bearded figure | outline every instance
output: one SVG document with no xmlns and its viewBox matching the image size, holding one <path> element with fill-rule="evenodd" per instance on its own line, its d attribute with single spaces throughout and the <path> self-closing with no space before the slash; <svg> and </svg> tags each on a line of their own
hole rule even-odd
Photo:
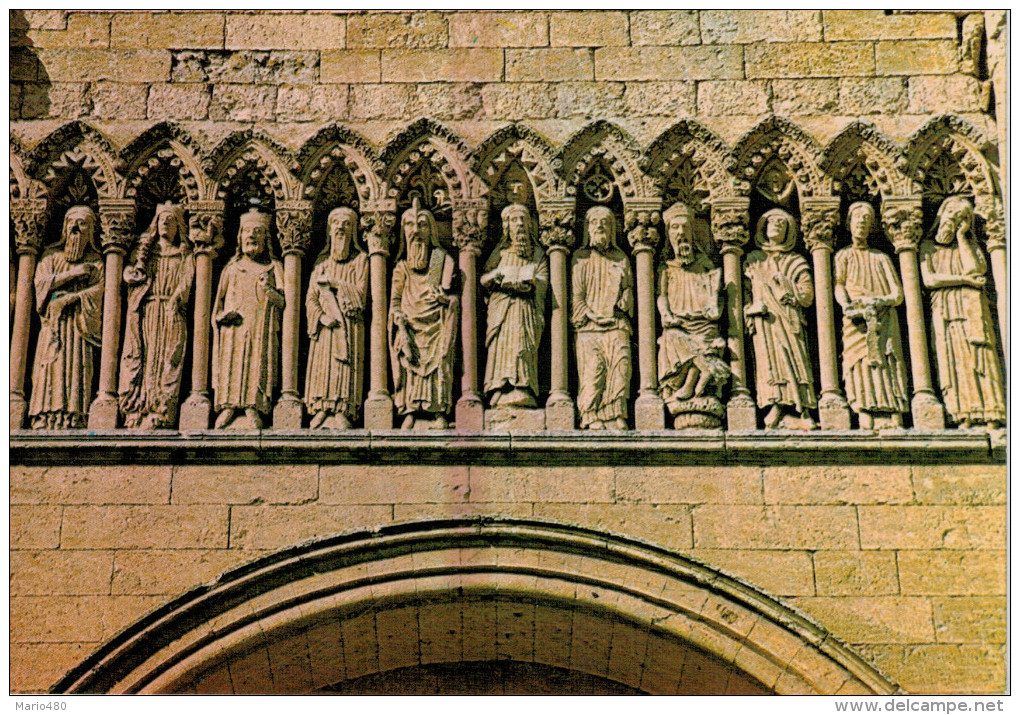
<svg viewBox="0 0 1020 715">
<path fill-rule="evenodd" d="M 896 307 L 903 302 L 903 291 L 891 260 L 885 253 L 868 247 L 868 239 L 875 224 L 875 211 L 869 203 L 857 202 L 849 207 L 847 219 L 852 245 L 837 252 L 835 256 L 835 298 L 843 309 L 842 331 L 843 347 L 842 358 L 843 376 L 849 404 L 858 415 L 861 429 L 902 427 L 902 413 L 909 410 L 905 362 L 903 356 L 900 331 Z"/>
<path fill-rule="evenodd" d="M 919 246 L 920 269 L 923 282 L 931 294 L 932 339 L 934 343 L 942 395 L 946 410 L 953 420 L 966 428 L 984 425 L 990 428 L 1000 428 L 1006 419 L 1003 373 L 1000 364 L 1000 355 L 987 298 L 985 294 L 987 261 L 974 235 L 974 209 L 969 200 L 960 196 L 946 198 L 940 207 L 932 235 Z"/>
<path fill-rule="evenodd" d="M 238 232 L 237 251 L 221 274 L 213 311 L 214 338 L 213 347 L 213 384 L 215 409 L 218 413 L 215 428 L 261 429 L 264 417 L 271 409 L 273 392 L 279 380 L 280 331 L 285 298 L 282 290 L 284 277 L 282 264 L 273 257 L 269 241 L 270 217 L 253 209 L 241 216 Z"/>
<path fill-rule="evenodd" d="M 571 320 L 576 332 L 576 349 L 579 377 L 579 391 L 577 403 L 582 429 L 609 430 L 626 430 L 631 377 L 631 320 L 634 309 L 634 286 L 633 273 L 627 256 L 616 244 L 616 224 L 614 216 L 607 207 L 597 206 L 588 210 L 585 220 L 583 245 L 574 254 L 572 261 L 572 293 Z"/>
<path fill-rule="evenodd" d="M 484 387 L 490 406 L 535 407 L 538 393 L 538 349 L 544 327 L 544 307 L 549 278 L 548 260 L 535 239 L 535 227 L 529 210 L 523 204 L 511 204 L 501 212 L 503 234 L 501 242 L 486 261 L 480 283 L 487 294 L 487 328 L 485 342 L 487 353 Z"/>
<path fill-rule="evenodd" d="M 347 430 L 357 417 L 361 408 L 364 378 L 364 344 L 368 286 L 368 256 L 355 246 L 358 215 L 351 208 L 341 207 L 331 211 L 327 219 L 328 245 L 318 259 L 312 272 L 306 298 L 307 327 L 310 340 L 305 386 L 305 403 L 311 416 L 311 428 L 328 427 Z"/>
<path fill-rule="evenodd" d="M 119 405 L 127 428 L 149 429 L 175 426 L 180 396 L 181 376 L 187 342 L 187 312 L 195 274 L 194 258 L 187 240 L 187 227 L 182 206 L 170 203 L 159 204 L 149 228 L 142 234 L 128 266 L 124 269 L 123 278 L 128 287 L 124 345 L 120 370 Z"/>
<path fill-rule="evenodd" d="M 754 240 L 758 248 L 747 256 L 744 272 L 746 326 L 754 345 L 757 401 L 760 408 L 769 408 L 764 421 L 766 428 L 816 429 L 817 425 L 809 411 L 817 406 L 817 401 L 808 346 L 807 326 L 804 309 L 812 304 L 814 297 L 812 277 L 807 260 L 792 251 L 796 240 L 797 230 L 795 218 L 782 209 L 772 209 L 759 218 Z"/>
<path fill-rule="evenodd" d="M 663 213 L 671 256 L 662 262 L 658 270 L 658 292 L 657 305 L 663 329 L 658 345 L 658 370 L 661 395 L 674 420 L 675 428 L 718 428 L 725 411 L 720 399 L 721 388 L 730 378 L 729 366 L 721 359 L 725 342 L 720 333 L 718 323 L 722 315 L 722 269 L 713 263 L 707 252 L 703 236 L 699 235 L 694 212 L 684 203 L 676 203 Z"/>
<path fill-rule="evenodd" d="M 447 415 L 452 405 L 453 367 L 459 311 L 459 298 L 452 293 L 456 262 L 439 244 L 435 220 L 431 212 L 421 208 L 416 198 L 411 208 L 403 213 L 400 224 L 406 256 L 397 262 L 393 273 L 389 317 L 389 327 L 392 369 L 395 386 L 394 402 L 399 414 L 404 415 L 403 429 L 412 429 L 418 421 L 439 429 L 448 427 Z"/>
<path fill-rule="evenodd" d="M 93 244 L 97 218 L 91 208 L 75 205 L 64 216 L 60 245 L 44 256 L 37 267 L 34 279 L 36 306 L 41 322 L 32 374 L 32 391 L 29 409 L 33 429 L 68 429 L 85 427 L 92 395 L 94 348 L 101 344 L 104 279 L 103 261 Z"/>
</svg>

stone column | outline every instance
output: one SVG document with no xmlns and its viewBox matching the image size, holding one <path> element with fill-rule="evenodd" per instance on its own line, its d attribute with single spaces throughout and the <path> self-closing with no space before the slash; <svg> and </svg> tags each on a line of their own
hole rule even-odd
<svg viewBox="0 0 1020 715">
<path fill-rule="evenodd" d="M 812 255 L 821 392 L 819 399 L 819 413 L 822 430 L 850 430 L 850 410 L 840 384 L 835 322 L 834 297 L 832 278 L 832 256 L 834 245 L 834 232 L 840 218 L 839 213 L 840 199 L 836 197 L 807 197 L 801 202 L 802 226 L 805 242 Z"/>
<path fill-rule="evenodd" d="M 14 226 L 15 246 L 18 258 L 17 288 L 13 320 L 10 361 L 10 430 L 23 429 L 28 407 L 25 391 L 25 380 L 31 318 L 34 305 L 34 276 L 38 255 L 42 245 L 46 214 L 46 199 L 13 199 L 10 203 L 11 220 Z"/>
<path fill-rule="evenodd" d="M 194 246 L 195 262 L 195 276 L 194 329 L 192 353 L 191 392 L 180 409 L 180 430 L 204 430 L 210 427 L 212 407 L 209 391 L 210 340 L 211 332 L 211 308 L 213 296 L 212 275 L 213 261 L 224 242 L 222 233 L 225 206 L 223 201 L 202 201 L 189 204 L 189 239 Z"/>
<path fill-rule="evenodd" d="M 925 314 L 922 297 L 917 254 L 917 249 L 922 231 L 922 219 L 921 198 L 917 196 L 885 198 L 883 202 L 882 215 L 883 226 L 898 255 L 904 294 L 908 330 L 913 391 L 911 411 L 915 429 L 945 429 L 944 409 L 933 389 L 930 369 Z"/>
<path fill-rule="evenodd" d="M 1003 348 L 1003 352 L 1008 364 L 1008 343 L 1007 296 L 1008 287 L 1006 279 L 1006 259 L 1005 226 L 998 211 L 994 211 L 987 218 L 986 226 L 987 246 L 996 293 L 996 303 L 1000 337 Z"/>
<path fill-rule="evenodd" d="M 745 197 L 716 199 L 711 205 L 711 221 L 713 237 L 719 245 L 723 258 L 723 277 L 726 297 L 728 333 L 727 346 L 730 358 L 731 386 L 729 398 L 726 406 L 727 412 L 726 422 L 728 430 L 754 430 L 756 426 L 756 406 L 747 384 L 744 332 L 743 280 L 741 260 L 743 249 L 749 238 L 749 199 Z"/>
<path fill-rule="evenodd" d="M 105 259 L 105 275 L 99 392 L 89 408 L 88 429 L 116 429 L 119 413 L 117 390 L 118 356 L 121 336 L 121 288 L 124 258 L 133 239 L 135 211 L 134 201 L 129 199 L 100 198 L 99 205 L 102 231 L 101 244 Z"/>
<path fill-rule="evenodd" d="M 539 209 L 540 239 L 549 257 L 551 298 L 550 341 L 550 391 L 545 407 L 546 430 L 573 430 L 576 424 L 576 406 L 569 392 L 568 372 L 569 360 L 569 319 L 568 260 L 574 239 L 573 227 L 575 204 L 573 200 L 544 203 Z"/>
<path fill-rule="evenodd" d="M 665 428 L 664 404 L 658 389 L 657 363 L 655 273 L 655 254 L 660 238 L 658 226 L 661 222 L 661 200 L 651 203 L 627 206 L 625 210 L 625 228 L 636 262 L 635 276 L 637 299 L 639 391 L 635 404 L 635 429 L 640 430 L 661 430 Z"/>
<path fill-rule="evenodd" d="M 364 407 L 364 424 L 366 429 L 387 430 L 393 428 L 393 403 L 388 387 L 389 375 L 387 328 L 388 320 L 388 261 L 393 230 L 396 220 L 394 199 L 374 202 L 362 202 L 360 223 L 369 254 L 371 306 L 370 347 L 369 354 L 369 390 Z"/>
<path fill-rule="evenodd" d="M 477 310 L 478 283 L 477 276 L 477 261 L 485 241 L 488 216 L 488 202 L 484 199 L 468 199 L 455 202 L 453 209 L 453 239 L 459 250 L 458 261 L 462 279 L 461 313 L 462 374 L 461 395 L 457 402 L 455 414 L 456 428 L 461 431 L 482 431 L 484 423 L 484 407 L 479 385 L 477 325 L 479 321 Z"/>
<path fill-rule="evenodd" d="M 273 410 L 273 430 L 292 430 L 302 428 L 303 406 L 298 390 L 298 358 L 302 299 L 301 290 L 302 260 L 310 243 L 312 222 L 312 202 L 305 200 L 282 201 L 277 207 L 276 216 L 277 231 L 283 256 L 285 304 L 283 314 L 281 345 L 281 395 Z"/>
</svg>

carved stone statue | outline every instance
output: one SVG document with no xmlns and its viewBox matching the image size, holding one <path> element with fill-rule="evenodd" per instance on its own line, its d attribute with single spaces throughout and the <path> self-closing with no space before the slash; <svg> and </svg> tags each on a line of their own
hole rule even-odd
<svg viewBox="0 0 1020 715">
<path fill-rule="evenodd" d="M 755 242 L 759 249 L 748 254 L 745 265 L 745 319 L 754 347 L 757 401 L 760 408 L 770 408 L 765 418 L 765 428 L 815 429 L 817 425 L 809 412 L 817 403 L 808 345 L 807 326 L 803 309 L 812 304 L 814 296 L 811 272 L 807 260 L 792 251 L 797 237 L 796 219 L 783 209 L 773 209 L 763 214 L 756 227 Z"/>
<path fill-rule="evenodd" d="M 195 273 L 194 260 L 186 235 L 187 227 L 182 206 L 165 203 L 158 206 L 151 224 L 143 234 L 123 274 L 124 282 L 128 285 L 124 343 L 120 370 L 119 403 L 126 427 L 146 429 L 175 426 L 179 403 L 181 376 L 187 343 L 187 311 Z"/>
<path fill-rule="evenodd" d="M 306 298 L 307 327 L 310 340 L 305 386 L 305 403 L 311 416 L 311 428 L 328 427 L 339 429 L 349 428 L 361 409 L 364 377 L 364 344 L 369 268 L 368 256 L 354 245 L 359 216 L 351 208 L 341 207 L 331 211 L 327 219 L 328 244 L 316 263 L 311 275 Z"/>
<path fill-rule="evenodd" d="M 582 429 L 600 429 L 623 430 L 627 428 L 628 405 L 631 377 L 630 321 L 634 308 L 634 281 L 629 259 L 616 244 L 616 225 L 614 216 L 607 207 L 597 206 L 588 210 L 585 220 L 583 245 L 574 254 L 572 262 L 572 294 L 571 321 L 576 331 L 576 348 L 579 377 L 579 390 L 577 405 Z"/>
<path fill-rule="evenodd" d="M 85 206 L 74 206 L 64 216 L 60 248 L 44 256 L 37 267 L 34 279 L 36 304 L 41 323 L 32 374 L 32 390 L 29 412 L 33 429 L 68 429 L 85 427 L 92 394 L 94 348 L 101 343 L 104 278 L 104 264 L 93 244 L 96 222 L 95 212 Z"/>
<path fill-rule="evenodd" d="M 660 393 L 674 419 L 675 429 L 720 427 L 725 410 L 719 398 L 721 388 L 730 378 L 729 366 L 721 359 L 725 342 L 720 333 L 718 323 L 722 315 L 722 269 L 712 262 L 697 230 L 694 212 L 684 203 L 676 203 L 663 213 L 671 255 L 659 266 L 657 305 L 663 328 L 659 341 L 658 362 Z"/>
<path fill-rule="evenodd" d="M 835 297 L 843 310 L 842 333 L 842 353 L 843 375 L 848 401 L 859 417 L 861 429 L 903 426 L 901 413 L 909 411 L 909 400 L 899 324 L 896 307 L 903 302 L 903 291 L 891 259 L 882 252 L 868 247 L 868 239 L 875 224 L 875 211 L 867 202 L 856 202 L 849 207 L 847 219 L 852 245 L 837 252 L 835 256 Z"/>
<path fill-rule="evenodd" d="M 920 244 L 920 267 L 923 283 L 931 291 L 931 310 L 932 332 L 943 399 L 947 413 L 964 428 L 983 424 L 993 428 L 1000 427 L 1006 418 L 1003 377 L 997 341 L 984 288 L 986 284 L 987 262 L 975 239 L 973 206 L 965 197 L 953 196 L 944 200 L 938 212 L 936 224 L 929 238 Z"/>
<path fill-rule="evenodd" d="M 399 414 L 404 415 L 403 428 L 412 429 L 418 421 L 430 421 L 435 428 L 447 428 L 447 416 L 452 404 L 453 362 L 456 344 L 460 299 L 452 293 L 456 262 L 439 244 L 434 217 L 430 211 L 420 208 L 416 198 L 411 209 L 404 212 L 401 222 L 406 254 L 394 267 L 389 315 L 391 358 L 394 382 L 394 402 Z"/>
<path fill-rule="evenodd" d="M 538 393 L 538 349 L 544 326 L 544 308 L 549 279 L 548 262 L 536 239 L 535 226 L 527 206 L 512 203 L 502 211 L 503 237 L 486 262 L 480 284 L 487 292 L 487 329 L 485 341 L 487 351 L 484 390 L 490 401 L 490 406 L 535 407 Z"/>
<path fill-rule="evenodd" d="M 238 232 L 237 251 L 222 272 L 213 309 L 214 338 L 212 367 L 215 410 L 219 413 L 215 428 L 259 429 L 263 426 L 262 416 L 270 412 L 272 394 L 279 378 L 279 334 L 285 298 L 282 289 L 284 278 L 282 264 L 272 256 L 269 240 L 270 216 L 252 209 L 241 216 Z"/>
</svg>

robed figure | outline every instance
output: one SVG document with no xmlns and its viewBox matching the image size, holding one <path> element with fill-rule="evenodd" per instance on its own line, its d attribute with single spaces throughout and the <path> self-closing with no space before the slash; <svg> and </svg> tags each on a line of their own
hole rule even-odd
<svg viewBox="0 0 1020 715">
<path fill-rule="evenodd" d="M 932 339 L 934 343 L 943 400 L 947 413 L 964 428 L 983 425 L 993 428 L 1000 427 L 1006 418 L 1003 375 L 998 344 L 987 298 L 985 294 L 987 261 L 975 238 L 973 205 L 965 197 L 953 196 L 942 201 L 931 236 L 920 244 L 920 269 L 923 282 L 931 294 Z"/>
<path fill-rule="evenodd" d="M 142 235 L 122 276 L 127 287 L 127 308 L 120 370 L 119 403 L 125 427 L 144 429 L 175 426 L 179 405 L 181 380 L 188 337 L 187 312 L 195 274 L 194 258 L 187 240 L 187 227 L 182 206 L 170 203 L 158 205 L 152 223 Z"/>
<path fill-rule="evenodd" d="M 327 219 L 328 244 L 312 271 L 305 303 L 309 344 L 304 401 L 311 416 L 311 428 L 328 427 L 345 430 L 358 417 L 363 396 L 365 319 L 367 303 L 369 264 L 367 255 L 355 246 L 358 214 L 350 208 L 340 207 L 330 212 Z"/>
<path fill-rule="evenodd" d="M 484 390 L 490 401 L 490 407 L 504 406 L 535 407 L 538 393 L 538 350 L 544 327 L 544 308 L 549 279 L 548 260 L 536 240 L 534 223 L 527 207 L 521 204 L 510 204 L 501 213 L 503 232 L 502 239 L 485 264 L 480 284 L 487 293 L 487 329 L 485 339 L 487 354 L 485 370 Z"/>
<path fill-rule="evenodd" d="M 849 404 L 859 417 L 861 429 L 902 426 L 902 413 L 909 410 L 905 363 L 902 350 L 900 329 L 896 307 L 903 302 L 903 291 L 892 262 L 887 254 L 868 247 L 868 239 L 875 224 L 875 211 L 869 203 L 855 202 L 848 209 L 848 224 L 852 245 L 837 252 L 835 256 L 835 298 L 842 308 L 842 362 L 844 383 Z"/>
<path fill-rule="evenodd" d="M 815 429 L 817 425 L 809 412 L 817 403 L 808 344 L 807 325 L 804 310 L 813 303 L 814 295 L 811 272 L 807 260 L 792 251 L 797 235 L 796 220 L 788 212 L 777 208 L 766 212 L 758 221 L 755 233 L 755 243 L 759 247 L 747 256 L 744 270 L 746 328 L 752 337 L 755 361 L 757 402 L 759 407 L 768 409 L 765 419 L 765 428 Z"/>
<path fill-rule="evenodd" d="M 237 251 L 221 274 L 212 317 L 214 328 L 213 355 L 213 384 L 215 409 L 218 413 L 215 428 L 260 429 L 263 425 L 263 415 L 269 414 L 273 392 L 279 380 L 280 341 L 279 335 L 285 299 L 282 290 L 284 279 L 282 264 L 272 256 L 269 240 L 270 216 L 253 210 L 241 215 L 238 232 Z"/>
<path fill-rule="evenodd" d="M 453 292 L 456 263 L 439 242 L 434 218 L 431 212 L 421 208 L 416 198 L 413 204 L 401 217 L 405 256 L 397 262 L 393 271 L 389 317 L 389 334 L 394 385 L 394 403 L 399 414 L 404 415 L 403 428 L 411 430 L 419 420 L 429 421 L 433 427 L 444 428 L 448 426 L 446 415 L 452 407 L 453 363 L 456 345 L 459 310 L 459 299 Z"/>
<path fill-rule="evenodd" d="M 93 245 L 96 223 L 95 213 L 86 206 L 74 206 L 65 213 L 59 247 L 44 256 L 37 267 L 34 278 L 36 306 L 41 322 L 32 374 L 32 391 L 29 408 L 32 429 L 68 429 L 85 427 L 92 396 L 94 349 L 101 344 L 104 280 L 103 260 Z"/>
<path fill-rule="evenodd" d="M 631 377 L 631 320 L 634 309 L 634 284 L 633 273 L 627 256 L 616 244 L 616 224 L 614 216 L 606 206 L 595 206 L 588 210 L 585 220 L 583 245 L 573 254 L 571 320 L 575 329 L 579 385 L 577 404 L 582 429 L 597 429 L 626 430 Z"/>
</svg>

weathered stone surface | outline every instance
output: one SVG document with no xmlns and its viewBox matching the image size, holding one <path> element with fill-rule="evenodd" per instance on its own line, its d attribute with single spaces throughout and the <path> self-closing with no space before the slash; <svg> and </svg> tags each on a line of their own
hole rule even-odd
<svg viewBox="0 0 1020 715">
<path fill-rule="evenodd" d="M 150 86 L 148 95 L 147 118 L 154 120 L 201 120 L 208 116 L 211 99 L 211 89 L 207 84 L 195 83 L 193 84 L 155 84 Z"/>
<path fill-rule="evenodd" d="M 165 50 L 116 50 L 56 49 L 41 48 L 33 50 L 44 68 L 49 82 L 76 82 L 96 80 L 106 80 L 131 83 L 168 81 L 170 77 L 171 54 Z"/>
<path fill-rule="evenodd" d="M 1006 597 L 956 597 L 932 599 L 932 603 L 936 637 L 940 642 L 953 643 L 974 643 L 985 644 L 1006 642 Z"/>
<path fill-rule="evenodd" d="M 754 115 L 767 113 L 770 109 L 770 100 L 771 94 L 767 83 L 762 81 L 728 80 L 726 81 L 707 81 L 697 83 L 697 112 L 702 115 L 723 116 L 738 114 L 750 114 Z"/>
<path fill-rule="evenodd" d="M 105 551 L 48 551 L 12 552 L 10 556 L 10 595 L 15 596 L 109 594 L 113 564 L 113 552 Z"/>
<path fill-rule="evenodd" d="M 92 12 L 83 13 L 75 12 L 67 16 L 66 28 L 57 30 L 33 29 L 26 34 L 31 45 L 52 48 L 102 48 L 111 46 L 111 17 L 120 18 L 124 15 Z M 114 43 L 113 47 L 122 46 Z"/>
<path fill-rule="evenodd" d="M 113 565 L 112 580 L 108 585 L 113 595 L 150 595 L 171 596 L 181 593 L 197 584 L 210 582 L 230 568 L 259 557 L 262 553 L 249 550 L 224 549 L 212 550 L 176 550 L 159 549 L 153 550 L 117 551 Z"/>
<path fill-rule="evenodd" d="M 218 84 L 214 86 L 210 108 L 210 119 L 247 122 L 251 121 L 270 120 L 274 118 L 278 87 Z"/>
<path fill-rule="evenodd" d="M 1006 593 L 1006 560 L 1004 551 L 957 551 L 942 550 L 938 551 L 900 551 L 897 555 L 900 587 L 904 595 L 998 595 Z"/>
<path fill-rule="evenodd" d="M 951 13 L 917 13 L 909 15 L 898 15 L 888 14 L 880 10 L 822 10 L 822 16 L 825 40 L 830 41 L 863 40 L 905 40 L 942 38 L 956 39 L 956 19 Z"/>
<path fill-rule="evenodd" d="M 689 508 L 681 505 L 665 505 L 645 504 L 639 505 L 535 503 L 534 516 L 618 534 L 628 534 L 668 548 L 687 549 L 692 547 Z"/>
<path fill-rule="evenodd" d="M 111 637 L 122 628 L 156 606 L 162 599 L 142 596 L 28 596 L 12 598 L 10 602 L 11 624 L 11 641 L 19 643 L 63 643 L 103 641 Z"/>
<path fill-rule="evenodd" d="M 744 49 L 745 70 L 747 78 L 770 77 L 774 78 L 807 77 L 871 76 L 876 72 L 872 43 L 851 42 L 831 44 L 817 43 L 773 43 L 750 45 Z"/>
<path fill-rule="evenodd" d="M 821 13 L 816 10 L 769 10 L 757 9 L 752 12 L 735 13 L 729 10 L 705 10 L 700 12 L 700 25 L 702 42 L 706 44 L 725 44 L 734 43 L 743 44 L 757 42 L 815 42 L 821 40 Z"/>
<path fill-rule="evenodd" d="M 482 89 L 485 85 L 474 83 L 426 83 L 417 85 L 414 89 L 410 106 L 414 115 L 430 115 L 442 120 L 468 120 L 480 118 L 483 111 Z"/>
<path fill-rule="evenodd" d="M 539 49 L 507 49 L 506 54 L 506 81 L 513 82 L 588 80 L 594 79 L 594 66 L 591 54 L 588 50 L 582 49 L 554 48 L 543 48 Z"/>
<path fill-rule="evenodd" d="M 712 79 L 743 79 L 741 48 L 732 46 L 664 47 L 600 48 L 595 50 L 595 77 L 599 80 L 689 80 Z"/>
<path fill-rule="evenodd" d="M 624 96 L 625 112 L 631 116 L 662 116 L 677 117 L 691 116 L 696 113 L 695 82 L 631 82 L 626 84 Z"/>
<path fill-rule="evenodd" d="M 318 467 L 314 465 L 264 466 L 247 468 L 242 473 L 229 466 L 219 467 L 211 465 L 194 466 L 182 465 L 174 468 L 172 502 L 176 504 L 248 504 L 253 503 L 290 504 L 310 501 L 316 497 L 318 482 Z"/>
<path fill-rule="evenodd" d="M 986 112 L 989 104 L 989 93 L 985 84 L 969 75 L 961 74 L 946 75 L 918 76 L 909 78 L 909 112 L 914 113 L 964 112 Z"/>
<path fill-rule="evenodd" d="M 49 506 L 9 506 L 10 549 L 57 549 L 60 544 L 60 530 L 63 511 L 61 507 Z"/>
<path fill-rule="evenodd" d="M 533 513 L 533 504 L 529 502 L 506 502 L 502 503 L 488 502 L 465 502 L 455 503 L 393 504 L 393 520 L 399 522 L 412 520 L 488 516 L 530 518 Z"/>
<path fill-rule="evenodd" d="M 446 46 L 448 37 L 446 17 L 438 13 L 428 12 L 400 13 L 387 12 L 379 13 L 354 14 L 348 17 L 347 32 L 347 48 L 437 48 Z"/>
<path fill-rule="evenodd" d="M 357 526 L 385 524 L 391 520 L 391 510 L 389 506 L 327 506 L 316 504 L 299 506 L 240 506 L 231 508 L 230 541 L 231 548 L 246 549 L 276 549 L 313 538 L 320 538 L 339 533 Z"/>
<path fill-rule="evenodd" d="M 555 92 L 555 102 L 552 115 L 559 118 L 567 118 L 579 116 L 589 117 L 597 115 L 620 116 L 623 110 L 623 97 L 626 86 L 622 83 L 590 82 L 564 82 L 553 85 Z"/>
<path fill-rule="evenodd" d="M 11 467 L 10 500 L 13 504 L 163 504 L 169 503 L 171 471 L 170 467 L 145 466 L 138 465 L 127 467 L 84 466 L 72 467 L 33 467 L 23 466 Z"/>
<path fill-rule="evenodd" d="M 549 33 L 551 46 L 584 47 L 613 46 L 626 46 L 628 42 L 628 18 L 623 12 L 595 11 L 588 10 L 575 12 L 554 12 L 549 15 Z"/>
<path fill-rule="evenodd" d="M 116 548 L 121 549 L 154 548 L 226 548 L 227 542 L 228 507 L 224 506 L 70 506 L 65 508 L 60 538 L 61 548 L 72 549 Z"/>
<path fill-rule="evenodd" d="M 381 81 L 381 64 L 380 53 L 375 50 L 341 50 L 321 53 L 320 81 L 326 83 L 372 83 Z"/>
<path fill-rule="evenodd" d="M 955 43 L 947 40 L 901 40 L 896 42 L 880 41 L 875 46 L 875 71 L 877 75 L 950 74 L 957 71 L 958 63 L 958 53 Z"/>
<path fill-rule="evenodd" d="M 700 548 L 745 548 L 750 543 L 764 549 L 849 549 L 858 547 L 857 526 L 854 507 L 834 506 L 782 506 L 766 507 L 750 506 L 707 505 L 696 507 L 693 511 L 695 547 Z"/>
<path fill-rule="evenodd" d="M 22 10 L 24 20 L 22 24 L 34 29 L 57 30 L 64 30 L 67 28 L 69 12 L 64 10 Z M 15 19 L 12 19 L 12 25 L 15 25 Z"/>
<path fill-rule="evenodd" d="M 902 687 L 910 692 L 942 693 L 946 694 L 969 693 L 983 694 L 1004 692 L 1006 677 L 1004 661 L 1004 647 L 1000 645 L 979 646 L 952 644 L 904 646 L 889 645 L 881 646 L 858 645 L 858 650 L 896 681 Z M 933 681 L 931 675 L 934 667 L 940 676 Z"/>
<path fill-rule="evenodd" d="M 218 52 L 180 51 L 173 54 L 172 82 L 249 83 L 256 81 L 256 71 L 259 64 L 264 62 L 270 53 L 245 51 L 237 52 L 228 51 Z"/>
<path fill-rule="evenodd" d="M 544 83 L 489 83 L 481 86 L 481 95 L 484 113 L 487 118 L 504 120 L 525 119 L 538 119 L 550 116 L 555 111 L 557 86 Z"/>
<path fill-rule="evenodd" d="M 914 489 L 917 501 L 922 504 L 966 504 L 979 505 L 1002 504 L 1006 502 L 1006 484 L 1007 474 L 1006 467 L 1002 465 L 916 465 L 911 468 Z"/>
<path fill-rule="evenodd" d="M 719 568 L 735 576 L 742 578 L 776 596 L 815 596 L 815 584 L 811 555 L 808 551 L 713 549 L 695 548 L 690 552 L 690 556 L 709 565 Z"/>
<path fill-rule="evenodd" d="M 861 547 L 865 549 L 929 549 L 933 548 L 960 549 L 980 548 L 999 549 L 1005 546 L 1005 508 L 992 506 L 965 507 L 917 506 L 860 506 L 858 510 L 860 526 Z"/>
<path fill-rule="evenodd" d="M 401 84 L 381 84 L 379 85 L 352 85 L 350 89 L 350 98 L 349 102 L 350 116 L 352 120 L 369 120 L 394 119 L 404 115 L 412 97 L 413 85 Z"/>
<path fill-rule="evenodd" d="M 407 503 L 456 503 L 466 501 L 470 492 L 469 487 L 468 466 L 425 466 L 415 467 L 383 466 L 366 467 L 362 466 L 323 466 L 320 473 L 319 500 L 326 504 L 384 504 Z"/>
<path fill-rule="evenodd" d="M 838 112 L 846 114 L 888 114 L 904 111 L 907 102 L 906 83 L 902 78 L 840 78 L 839 83 L 839 101 Z"/>
<path fill-rule="evenodd" d="M 90 97 L 92 104 L 92 115 L 99 119 L 108 120 L 123 120 L 142 119 L 146 118 L 148 89 L 147 85 L 115 83 L 103 81 L 95 83 L 91 88 Z"/>
<path fill-rule="evenodd" d="M 256 60 L 254 78 L 257 83 L 270 84 L 309 84 L 317 82 L 320 58 L 318 52 L 302 51 L 274 51 L 266 53 L 252 53 Z"/>
<path fill-rule="evenodd" d="M 689 45 L 701 43 L 697 11 L 687 10 L 653 11 L 633 11 L 629 13 L 630 23 L 630 37 L 632 45 Z"/>
<path fill-rule="evenodd" d="M 37 693 L 44 692 L 69 670 L 86 658 L 89 654 L 99 646 L 99 641 L 90 643 L 68 643 L 22 644 L 17 647 L 17 657 L 11 659 L 10 682 L 10 692 Z"/>
<path fill-rule="evenodd" d="M 896 554 L 889 552 L 857 552 L 819 551 L 814 554 L 814 567 L 817 595 L 824 596 L 895 595 L 899 593 Z"/>
<path fill-rule="evenodd" d="M 382 81 L 389 82 L 479 81 L 497 81 L 502 79 L 503 69 L 503 52 L 495 49 L 465 49 L 407 50 L 382 50 Z"/>
<path fill-rule="evenodd" d="M 809 597 L 792 599 L 793 605 L 828 625 L 834 634 L 850 643 L 895 643 L 908 644 L 933 642 L 934 636 L 931 605 L 927 598 L 886 596 L 868 597 Z"/>
<path fill-rule="evenodd" d="M 728 504 L 762 504 L 761 469 L 756 467 L 679 467 L 618 467 L 614 469 L 616 498 L 621 501 L 698 504 L 703 503 Z"/>
<path fill-rule="evenodd" d="M 333 120 L 338 121 L 348 118 L 349 86 L 343 85 L 300 86 L 281 86 L 277 93 L 276 116 L 279 121 L 290 122 L 305 122 L 312 121 L 321 122 Z"/>
<path fill-rule="evenodd" d="M 255 15 L 229 15 L 226 20 L 224 46 L 228 49 L 329 49 L 345 47 L 346 17 L 319 13 L 299 15 L 260 13 Z"/>
<path fill-rule="evenodd" d="M 471 466 L 469 472 L 471 489 L 469 501 L 476 502 L 608 502 L 613 501 L 613 468 L 599 467 L 581 471 L 564 467 L 503 467 Z"/>
<path fill-rule="evenodd" d="M 188 13 L 180 14 L 136 12 L 114 14 L 110 32 L 110 46 L 116 48 L 193 49 L 224 49 L 225 18 L 224 14 L 208 13 Z"/>
<path fill-rule="evenodd" d="M 450 48 L 461 47 L 540 47 L 549 45 L 549 31 L 547 14 L 538 12 L 462 12 L 449 17 L 449 44 Z"/>
<path fill-rule="evenodd" d="M 835 466 L 792 467 L 766 467 L 763 471 L 765 503 L 786 504 L 859 504 L 908 503 L 913 500 L 909 466 L 877 466 L 866 469 Z"/>
<path fill-rule="evenodd" d="M 837 79 L 819 79 L 785 80 L 777 79 L 772 81 L 772 107 L 775 112 L 784 115 L 820 114 L 831 112 L 836 108 L 838 89 Z"/>
</svg>

